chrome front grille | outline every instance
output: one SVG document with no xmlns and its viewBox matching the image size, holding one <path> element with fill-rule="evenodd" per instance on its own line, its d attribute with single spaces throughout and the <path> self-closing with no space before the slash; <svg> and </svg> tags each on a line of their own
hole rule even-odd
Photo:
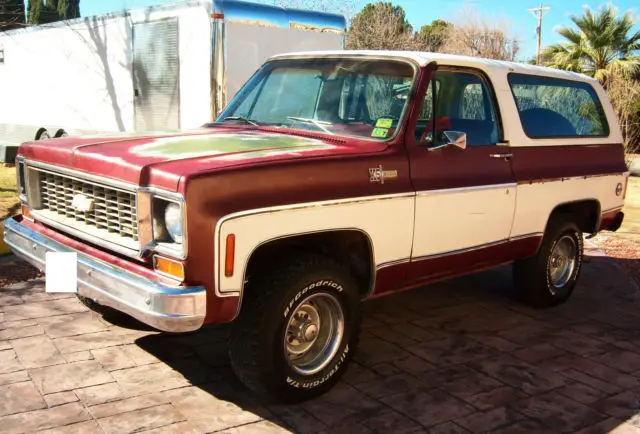
<svg viewBox="0 0 640 434">
<path fill-rule="evenodd" d="M 36 182 L 38 200 L 34 207 L 35 212 L 46 218 L 101 239 L 126 247 L 137 250 L 139 246 L 139 240 L 136 196 L 135 192 L 128 191 L 100 184 L 90 181 L 30 166 L 30 182 Z M 74 197 L 77 201 L 74 207 Z M 84 204 L 84 208 L 77 204 Z"/>
</svg>

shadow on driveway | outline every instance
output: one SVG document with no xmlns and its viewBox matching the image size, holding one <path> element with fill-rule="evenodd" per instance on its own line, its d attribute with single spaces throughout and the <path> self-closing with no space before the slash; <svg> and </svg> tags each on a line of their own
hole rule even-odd
<svg viewBox="0 0 640 434">
<path fill-rule="evenodd" d="M 202 392 L 191 403 L 194 417 L 226 418 L 238 425 L 268 418 L 268 430 L 286 429 L 298 432 L 422 432 L 426 429 L 436 432 L 574 432 L 591 427 L 587 432 L 608 432 L 616 427 L 640 430 L 640 292 L 609 257 L 588 256 L 578 287 L 569 302 L 553 309 L 536 310 L 515 302 L 510 266 L 366 302 L 361 344 L 343 380 L 325 396 L 297 405 L 277 405 L 258 399 L 239 382 L 230 368 L 226 344 L 229 326 L 206 327 L 198 332 L 185 335 L 155 334 L 137 338 L 136 344 L 181 374 Z M 136 321 L 108 318 L 119 326 L 140 328 Z"/>
</svg>

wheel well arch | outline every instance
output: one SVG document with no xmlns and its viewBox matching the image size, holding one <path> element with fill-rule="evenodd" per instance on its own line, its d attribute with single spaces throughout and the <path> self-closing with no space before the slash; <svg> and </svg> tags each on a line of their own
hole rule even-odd
<svg viewBox="0 0 640 434">
<path fill-rule="evenodd" d="M 315 253 L 330 257 L 339 263 L 344 265 L 356 280 L 360 296 L 364 298 L 371 294 L 375 281 L 375 274 L 374 247 L 373 242 L 368 233 L 363 230 L 355 228 L 345 228 L 343 229 L 334 229 L 298 234 L 293 234 L 264 241 L 253 249 L 245 266 L 241 293 L 244 295 L 246 287 L 252 276 L 263 272 L 271 265 L 281 260 L 281 256 L 304 252 Z"/>
<path fill-rule="evenodd" d="M 585 199 L 563 203 L 557 205 L 550 214 L 546 224 L 545 233 L 553 217 L 560 214 L 571 215 L 580 230 L 584 233 L 593 234 L 597 232 L 600 225 L 601 215 L 601 205 L 598 199 L 593 198 L 589 199 Z"/>
</svg>

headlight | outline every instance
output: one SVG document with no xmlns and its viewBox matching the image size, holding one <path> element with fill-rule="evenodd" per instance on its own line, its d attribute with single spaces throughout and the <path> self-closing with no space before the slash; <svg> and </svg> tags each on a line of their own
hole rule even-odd
<svg viewBox="0 0 640 434">
<path fill-rule="evenodd" d="M 173 203 L 169 203 L 166 208 L 164 214 L 165 227 L 170 237 L 177 243 L 182 243 L 183 239 L 183 226 L 181 208 L 179 204 Z"/>
<path fill-rule="evenodd" d="M 183 223 L 181 206 L 177 203 L 155 197 L 153 203 L 153 224 L 154 240 L 161 242 L 172 242 L 179 244 L 183 243 Z"/>
<path fill-rule="evenodd" d="M 154 239 L 158 241 L 164 241 L 167 239 L 168 233 L 165 225 L 163 212 L 160 212 L 154 209 L 153 220 L 153 231 Z"/>
</svg>

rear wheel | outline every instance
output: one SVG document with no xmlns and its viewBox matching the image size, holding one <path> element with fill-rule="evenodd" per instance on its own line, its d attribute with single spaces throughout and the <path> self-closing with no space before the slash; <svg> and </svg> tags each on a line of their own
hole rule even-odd
<svg viewBox="0 0 640 434">
<path fill-rule="evenodd" d="M 514 265 L 514 282 L 520 298 L 527 303 L 540 308 L 555 306 L 564 302 L 570 297 L 577 283 L 583 260 L 583 236 L 581 231 L 568 215 L 555 215 L 551 220 L 544 236 L 538 253 L 533 257 L 518 261 Z"/>
<path fill-rule="evenodd" d="M 330 259 L 316 256 L 306 256 L 280 267 L 258 279 L 247 290 L 241 311 L 232 330 L 229 349 L 232 366 L 239 378 L 252 390 L 280 401 L 295 402 L 312 398 L 330 389 L 344 372 L 357 344 L 360 317 L 358 292 L 355 282 L 350 275 Z"/>
</svg>

